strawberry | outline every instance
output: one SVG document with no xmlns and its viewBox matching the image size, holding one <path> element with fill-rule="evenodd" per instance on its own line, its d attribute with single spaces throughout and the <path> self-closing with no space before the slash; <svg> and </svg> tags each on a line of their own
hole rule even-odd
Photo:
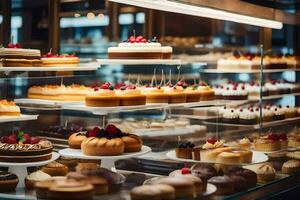
<svg viewBox="0 0 300 200">
<path fill-rule="evenodd" d="M 40 139 L 37 137 L 31 137 L 30 140 L 30 144 L 36 144 L 40 142 Z"/>
<path fill-rule="evenodd" d="M 284 133 L 283 133 L 278 136 L 279 138 L 279 140 L 287 140 L 287 135 Z"/>
<path fill-rule="evenodd" d="M 207 142 L 211 144 L 215 144 L 217 141 L 217 139 L 213 137 L 209 137 L 207 140 Z"/>
<path fill-rule="evenodd" d="M 31 143 L 31 139 L 29 135 L 30 134 L 24 133 L 26 134 L 23 134 L 24 141 L 22 142 L 25 144 L 30 144 Z"/>
<path fill-rule="evenodd" d="M 8 143 L 8 136 L 4 136 L 0 138 L 0 142 L 3 143 Z"/>
<path fill-rule="evenodd" d="M 22 44 L 16 43 L 14 48 L 22 48 L 21 45 Z"/>
<path fill-rule="evenodd" d="M 16 144 L 17 142 L 17 138 L 15 136 L 11 135 L 8 137 L 7 143 L 10 144 Z"/>
<path fill-rule="evenodd" d="M 88 137 L 96 137 L 98 132 L 101 130 L 97 127 L 95 127 L 88 132 Z"/>
<path fill-rule="evenodd" d="M 7 47 L 8 48 L 15 48 L 15 45 L 13 43 L 9 43 Z"/>
<path fill-rule="evenodd" d="M 278 135 L 274 134 L 275 133 L 270 133 L 268 136 L 268 138 L 269 140 L 278 141 L 279 139 Z"/>
<path fill-rule="evenodd" d="M 177 86 L 183 86 L 184 83 L 182 81 L 178 81 L 180 82 L 177 82 Z"/>
<path fill-rule="evenodd" d="M 182 168 L 181 171 L 182 176 L 183 175 L 187 174 L 191 174 L 191 170 L 188 168 Z"/>
<path fill-rule="evenodd" d="M 120 131 L 115 125 L 111 124 L 110 124 L 108 125 L 107 125 L 106 129 L 105 129 L 107 133 L 112 134 L 116 134 L 120 132 Z"/>
<path fill-rule="evenodd" d="M 109 85 L 103 84 L 103 86 L 102 84 L 100 88 L 105 90 L 108 89 L 109 89 Z"/>
</svg>

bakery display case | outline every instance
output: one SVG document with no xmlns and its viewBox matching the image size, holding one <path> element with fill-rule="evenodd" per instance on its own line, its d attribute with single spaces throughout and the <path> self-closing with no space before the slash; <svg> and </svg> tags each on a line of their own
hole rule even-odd
<svg viewBox="0 0 300 200">
<path fill-rule="evenodd" d="M 82 1 L 55 0 L 33 6 L 49 11 L 31 16 L 32 23 L 38 19 L 39 24 L 47 24 L 43 18 L 49 17 L 48 25 L 41 28 L 48 31 L 49 44 L 42 42 L 37 45 L 27 42 L 30 38 L 41 38 L 45 36 L 36 37 L 35 27 L 31 37 L 20 36 L 6 40 L 8 33 L 1 32 L 4 46 L 0 48 L 0 185 L 0 199 L 115 199 L 133 200 L 150 199 L 295 199 L 300 190 L 300 140 L 299 129 L 300 111 L 299 98 L 300 94 L 299 75 L 299 26 L 297 9 L 293 15 L 281 9 L 246 1 L 229 2 L 222 8 L 213 1 L 207 2 L 184 0 L 179 1 L 118 0 L 96 1 L 92 0 Z M 17 13 L 24 20 L 30 9 L 30 0 L 12 1 L 0 4 L 5 24 L 10 12 Z M 18 32 L 26 32 L 31 23 L 25 22 Z M 266 12 L 256 16 L 255 9 Z M 238 6 L 243 9 L 232 12 Z"/>
</svg>

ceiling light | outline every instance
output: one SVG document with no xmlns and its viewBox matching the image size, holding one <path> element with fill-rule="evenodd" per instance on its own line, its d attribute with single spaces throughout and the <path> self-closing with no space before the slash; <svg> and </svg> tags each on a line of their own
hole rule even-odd
<svg viewBox="0 0 300 200">
<path fill-rule="evenodd" d="M 75 13 L 74 16 L 76 18 L 77 18 L 81 16 L 79 13 Z"/>
<path fill-rule="evenodd" d="M 105 15 L 101 13 L 99 13 L 98 16 L 98 18 L 103 19 L 105 18 Z"/>
<path fill-rule="evenodd" d="M 184 4 L 186 3 L 181 3 L 168 0 L 108 0 L 113 2 L 126 4 L 139 7 L 163 11 L 183 14 L 210 18 L 214 19 L 230 21 L 245 24 L 257 26 L 270 28 L 277 29 L 281 29 L 283 25 L 282 22 L 271 20 L 260 18 L 253 17 L 245 15 L 237 14 L 217 9 L 199 6 Z"/>
<path fill-rule="evenodd" d="M 95 16 L 96 15 L 92 12 L 88 12 L 90 13 L 87 13 L 87 18 L 89 19 L 93 19 Z"/>
</svg>

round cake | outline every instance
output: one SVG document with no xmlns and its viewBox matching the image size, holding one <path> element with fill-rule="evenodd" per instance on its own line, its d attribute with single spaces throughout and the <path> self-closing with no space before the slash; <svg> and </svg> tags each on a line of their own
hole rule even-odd
<svg viewBox="0 0 300 200">
<path fill-rule="evenodd" d="M 79 59 L 75 54 L 64 54 L 60 55 L 56 54 L 52 54 L 52 52 L 51 51 L 46 54 L 42 56 L 41 60 L 44 67 L 78 67 L 79 65 L 80 60 Z"/>
<path fill-rule="evenodd" d="M 30 137 L 29 134 L 23 132 L 19 132 L 16 134 L 12 134 L 8 136 L 4 136 L 0 138 L 0 161 L 3 162 L 34 162 L 47 160 L 51 159 L 52 155 L 52 149 L 53 149 L 52 145 L 50 141 L 41 139 L 37 137 Z"/>
<path fill-rule="evenodd" d="M 20 116 L 21 112 L 20 114 L 20 108 L 12 101 L 8 101 L 4 99 L 5 100 L 0 100 L 0 116 Z"/>
</svg>

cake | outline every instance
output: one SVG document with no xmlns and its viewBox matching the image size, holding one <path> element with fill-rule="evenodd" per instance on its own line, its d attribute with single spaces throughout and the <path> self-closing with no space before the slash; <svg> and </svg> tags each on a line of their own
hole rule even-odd
<svg viewBox="0 0 300 200">
<path fill-rule="evenodd" d="M 177 145 L 179 146 L 175 149 L 176 155 L 177 158 L 188 159 L 192 159 L 192 156 L 193 148 L 196 146 L 190 142 L 181 142 Z"/>
<path fill-rule="evenodd" d="M 197 86 L 191 86 L 187 87 L 186 85 L 183 86 L 187 88 L 184 91 L 184 92 L 186 95 L 186 102 L 198 102 L 200 101 L 201 93 L 197 88 Z"/>
<path fill-rule="evenodd" d="M 228 176 L 214 176 L 208 180 L 208 183 L 210 183 L 216 186 L 217 187 L 217 191 L 213 194 L 218 195 L 228 195 L 234 192 L 234 186 L 232 181 L 230 177 Z"/>
<path fill-rule="evenodd" d="M 171 83 L 166 86 L 163 87 L 164 93 L 168 94 L 169 96 L 169 102 L 170 104 L 179 103 L 185 103 L 186 101 L 186 94 L 184 93 L 183 84 L 182 82 L 178 82 L 175 86 L 172 84 Z"/>
<path fill-rule="evenodd" d="M 108 50 L 108 58 L 111 59 L 170 59 L 172 55 L 172 48 L 170 47 L 162 47 L 160 43 L 158 42 L 156 38 L 151 39 L 153 40 L 148 40 L 146 39 L 142 36 L 131 36 L 128 40 L 121 43 L 119 43 L 117 47 L 109 47 Z"/>
<path fill-rule="evenodd" d="M 285 108 L 285 117 L 288 118 L 293 118 L 298 116 L 297 109 L 293 107 L 291 107 L 287 105 Z"/>
<path fill-rule="evenodd" d="M 300 172 L 300 161 L 298 160 L 289 160 L 283 164 L 282 167 L 282 173 L 287 174 L 294 174 Z"/>
<path fill-rule="evenodd" d="M 68 172 L 69 171 L 68 167 L 62 164 L 55 161 L 52 161 L 52 162 L 42 167 L 41 171 L 43 171 L 45 173 L 49 174 L 51 176 L 65 176 Z"/>
<path fill-rule="evenodd" d="M 48 174 L 40 170 L 37 171 L 32 173 L 26 176 L 25 181 L 25 185 L 27 190 L 33 190 L 34 188 L 35 183 L 39 182 L 40 181 L 50 180 L 51 178 L 52 177 Z"/>
<path fill-rule="evenodd" d="M 257 181 L 257 176 L 255 172 L 251 170 L 243 168 L 237 167 L 236 167 L 229 169 L 230 170 L 225 173 L 225 174 L 229 176 L 239 176 L 244 177 L 247 181 L 248 188 L 249 187 L 254 187 L 256 185 Z"/>
<path fill-rule="evenodd" d="M 53 85 L 37 86 L 33 86 L 28 89 L 28 98 L 35 99 L 55 100 L 60 101 L 84 101 L 86 95 L 93 91 L 93 89 L 89 87 L 83 86 L 84 85 L 73 84 L 69 86 L 66 86 L 62 84 L 63 85 Z"/>
<path fill-rule="evenodd" d="M 271 133 L 266 136 L 261 137 L 257 139 L 254 139 L 254 149 L 258 151 L 267 151 L 265 152 L 272 151 L 276 151 L 281 149 L 281 143 L 280 143 L 278 135 L 274 134 L 275 133 Z"/>
<path fill-rule="evenodd" d="M 224 90 L 223 91 L 223 99 L 230 100 L 247 100 L 248 98 L 248 93 L 245 89 L 245 87 L 243 87 L 239 88 L 235 86 L 231 88 L 229 87 L 228 87 Z"/>
<path fill-rule="evenodd" d="M 174 200 L 175 198 L 175 190 L 172 186 L 165 184 L 157 184 L 153 185 L 146 185 L 140 186 L 133 188 L 130 192 L 131 200 L 163 200 L 161 199 L 168 200 Z"/>
<path fill-rule="evenodd" d="M 87 106 L 98 107 L 110 107 L 119 106 L 121 101 L 119 96 L 117 96 L 113 85 L 108 82 L 105 83 L 99 87 L 95 87 L 93 91 L 86 95 L 85 99 L 85 103 Z"/>
<path fill-rule="evenodd" d="M 264 183 L 269 182 L 275 179 L 276 173 L 275 169 L 271 166 L 266 164 L 262 164 L 258 166 L 256 170 L 257 177 L 257 181 L 261 183 Z"/>
<path fill-rule="evenodd" d="M 137 152 L 141 150 L 142 144 L 142 140 L 138 136 L 131 134 L 124 133 L 119 129 L 115 126 L 111 124 L 108 124 L 105 129 L 96 129 L 94 128 L 92 132 L 89 132 L 89 137 L 83 140 L 81 144 L 81 149 L 83 154 L 91 156 L 111 156 L 120 155 L 126 152 Z"/>
<path fill-rule="evenodd" d="M 63 55 L 53 54 L 50 49 L 50 52 L 42 56 L 41 60 L 44 67 L 78 67 L 79 65 L 80 60 L 79 59 L 75 54 L 61 54 Z"/>
<path fill-rule="evenodd" d="M 16 175 L 9 172 L 0 171 L 0 192 L 9 192 L 14 191 L 16 187 L 19 182 L 19 180 L 17 176 Z"/>
<path fill-rule="evenodd" d="M 244 109 L 243 110 L 242 108 L 238 110 L 239 118 L 239 123 L 244 124 L 256 124 L 257 122 L 257 117 L 253 109 L 252 110 Z"/>
<path fill-rule="evenodd" d="M 235 192 L 239 192 L 244 190 L 248 188 L 248 183 L 247 185 L 248 179 L 247 181 L 244 177 L 235 175 L 231 175 L 230 178 L 232 182 Z"/>
<path fill-rule="evenodd" d="M 227 110 L 223 112 L 225 113 L 223 113 L 221 121 L 224 123 L 238 123 L 239 121 L 239 116 L 238 112 L 237 112 L 233 109 L 227 109 Z"/>
<path fill-rule="evenodd" d="M 142 94 L 146 96 L 146 104 L 161 103 L 169 103 L 169 95 L 165 93 L 161 86 L 154 86 L 147 85 L 141 89 Z"/>
<path fill-rule="evenodd" d="M 21 112 L 19 107 L 12 101 L 8 101 L 4 99 L 2 100 L 0 100 L 0 116 L 19 116 L 21 115 L 20 111 Z"/>
<path fill-rule="evenodd" d="M 18 44 L 14 44 L 10 43 L 9 45 L 8 43 L 8 48 L 0 48 L 0 58 L 1 62 L 0 63 L 0 67 L 31 67 L 40 66 L 42 65 L 41 58 L 41 54 L 40 50 L 32 49 L 28 49 L 20 48 L 22 47 Z"/>
<path fill-rule="evenodd" d="M 214 100 L 215 98 L 215 94 L 214 89 L 213 89 L 206 84 L 206 83 L 202 81 L 201 83 L 200 81 L 198 88 L 197 86 L 197 90 L 200 94 L 200 101 L 207 101 Z"/>
<path fill-rule="evenodd" d="M 241 161 L 240 157 L 241 157 L 239 153 L 231 152 L 222 152 L 218 154 L 216 159 L 216 163 L 229 164 L 239 164 Z"/>
<path fill-rule="evenodd" d="M 31 162 L 42 161 L 51 159 L 52 155 L 52 145 L 50 141 L 38 138 L 39 137 L 30 137 L 30 135 L 21 131 L 16 134 L 12 134 L 8 136 L 2 136 L 0 139 L 0 161 L 3 162 Z"/>
<path fill-rule="evenodd" d="M 142 94 L 141 90 L 134 85 L 129 85 L 127 86 L 122 86 L 120 89 L 116 90 L 116 94 L 120 99 L 120 106 L 124 106 L 141 105 L 145 105 L 146 103 L 146 96 Z"/>
</svg>

